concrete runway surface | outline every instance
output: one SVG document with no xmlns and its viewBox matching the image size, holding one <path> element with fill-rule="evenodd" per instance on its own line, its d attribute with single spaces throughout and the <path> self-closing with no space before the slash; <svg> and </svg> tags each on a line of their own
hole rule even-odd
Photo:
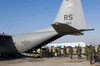
<svg viewBox="0 0 100 66">
<path fill-rule="evenodd" d="M 99 64 L 98 62 L 93 64 L 94 65 L 90 65 L 89 61 L 86 60 L 84 55 L 82 55 L 82 59 L 80 60 L 77 59 L 77 55 L 75 55 L 74 54 L 73 59 L 71 59 L 68 57 L 64 58 L 66 57 L 60 57 L 46 58 L 42 58 L 44 59 L 39 58 L 25 57 L 12 59 L 0 60 L 0 66 L 100 66 L 100 62 Z"/>
</svg>

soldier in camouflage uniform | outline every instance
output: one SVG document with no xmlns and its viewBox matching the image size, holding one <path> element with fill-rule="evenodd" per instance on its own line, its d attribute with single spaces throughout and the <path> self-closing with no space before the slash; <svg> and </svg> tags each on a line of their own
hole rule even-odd
<svg viewBox="0 0 100 66">
<path fill-rule="evenodd" d="M 50 57 L 54 56 L 53 55 L 53 50 L 54 49 L 50 48 Z"/>
<path fill-rule="evenodd" d="M 91 44 L 88 50 L 89 56 L 88 55 L 90 62 L 90 64 L 92 64 L 93 58 L 93 48 Z"/>
<path fill-rule="evenodd" d="M 86 44 L 85 50 L 86 58 L 88 61 L 88 46 Z"/>
<path fill-rule="evenodd" d="M 88 46 L 88 51 L 87 49 L 88 53 L 88 61 L 89 59 L 89 54 L 90 46 Z"/>
<path fill-rule="evenodd" d="M 97 55 L 100 60 L 100 44 L 97 49 Z"/>
<path fill-rule="evenodd" d="M 52 48 L 50 48 L 50 52 L 48 53 L 50 53 L 50 57 L 52 57 L 53 52 Z"/>
<path fill-rule="evenodd" d="M 66 49 L 65 45 L 63 49 L 64 57 L 66 57 Z"/>
<path fill-rule="evenodd" d="M 47 48 L 47 55 L 48 59 L 50 55 L 49 52 L 49 48 Z"/>
<path fill-rule="evenodd" d="M 43 49 L 41 47 L 40 52 L 40 58 L 43 58 Z"/>
<path fill-rule="evenodd" d="M 70 59 L 72 59 L 73 49 L 74 48 L 70 47 L 69 48 Z"/>
<path fill-rule="evenodd" d="M 58 57 L 58 51 L 56 47 L 55 50 L 55 55 L 56 53 Z"/>
<path fill-rule="evenodd" d="M 43 57 L 46 57 L 46 50 L 48 49 L 44 48 L 43 51 Z"/>
<path fill-rule="evenodd" d="M 61 58 L 61 47 L 59 47 L 58 54 Z"/>
<path fill-rule="evenodd" d="M 95 47 L 93 45 L 93 57 L 95 62 L 97 62 L 98 59 L 97 58 Z"/>
<path fill-rule="evenodd" d="M 82 50 L 80 46 L 78 46 L 76 52 L 78 56 L 79 61 L 81 58 L 81 54 Z"/>
</svg>

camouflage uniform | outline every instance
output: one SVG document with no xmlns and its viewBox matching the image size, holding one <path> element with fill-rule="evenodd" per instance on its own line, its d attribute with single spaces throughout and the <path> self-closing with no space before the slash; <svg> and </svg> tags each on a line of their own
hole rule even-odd
<svg viewBox="0 0 100 66">
<path fill-rule="evenodd" d="M 85 52 L 87 60 L 88 60 L 88 46 L 86 44 L 85 51 Z"/>
<path fill-rule="evenodd" d="M 58 54 L 61 58 L 61 46 L 58 51 Z"/>
<path fill-rule="evenodd" d="M 91 45 L 88 50 L 89 56 L 90 64 L 92 64 L 93 58 L 93 47 Z"/>
<path fill-rule="evenodd" d="M 49 52 L 49 48 L 47 48 L 47 55 L 48 59 L 50 55 Z"/>
<path fill-rule="evenodd" d="M 43 56 L 46 57 L 46 50 L 48 49 L 45 49 L 47 48 L 43 49 Z"/>
<path fill-rule="evenodd" d="M 93 51 L 93 56 L 95 60 L 96 52 L 95 47 L 94 46 L 92 47 Z"/>
<path fill-rule="evenodd" d="M 93 45 L 93 57 L 96 63 L 98 60 L 98 59 L 95 48 Z"/>
<path fill-rule="evenodd" d="M 53 55 L 53 49 L 51 47 L 50 52 L 50 57 L 54 56 Z"/>
<path fill-rule="evenodd" d="M 40 52 L 40 57 L 43 58 L 43 49 L 41 47 Z"/>
<path fill-rule="evenodd" d="M 56 53 L 58 57 L 58 51 L 56 47 L 55 50 L 55 55 Z"/>
<path fill-rule="evenodd" d="M 78 59 L 81 59 L 81 54 L 82 50 L 81 47 L 78 46 L 76 52 L 78 56 Z"/>
<path fill-rule="evenodd" d="M 97 49 L 97 53 L 99 60 L 100 58 L 100 44 L 99 47 Z"/>
<path fill-rule="evenodd" d="M 66 50 L 65 45 L 63 49 L 64 57 L 66 57 Z"/>
<path fill-rule="evenodd" d="M 72 47 L 69 47 L 69 52 L 71 60 L 72 59 L 73 49 Z"/>
</svg>

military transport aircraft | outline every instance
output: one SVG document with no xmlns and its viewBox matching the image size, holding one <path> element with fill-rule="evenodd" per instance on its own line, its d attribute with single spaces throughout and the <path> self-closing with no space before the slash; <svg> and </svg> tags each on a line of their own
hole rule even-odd
<svg viewBox="0 0 100 66">
<path fill-rule="evenodd" d="M 95 30 L 93 29 L 87 29 L 86 26 L 84 16 L 82 7 L 81 2 L 81 0 L 63 0 L 62 4 L 60 8 L 57 16 L 54 22 L 50 27 L 40 30 L 28 33 L 23 34 L 9 35 L 4 34 L 0 34 L 0 53 L 8 55 L 9 54 L 17 54 L 25 52 L 33 48 L 37 49 L 44 45 L 49 43 L 65 35 L 83 35 L 83 33 L 81 32 L 86 31 Z"/>
</svg>

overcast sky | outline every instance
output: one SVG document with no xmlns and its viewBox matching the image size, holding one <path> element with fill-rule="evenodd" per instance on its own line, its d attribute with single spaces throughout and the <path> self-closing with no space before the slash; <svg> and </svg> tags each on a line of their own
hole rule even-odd
<svg viewBox="0 0 100 66">
<path fill-rule="evenodd" d="M 60 6 L 62 2 L 62 0 L 0 0 L 0 31 L 1 33 L 4 32 L 7 34 L 16 34 L 32 32 L 32 31 L 47 27 L 51 25 L 54 21 Z M 84 12 L 85 18 L 87 25 L 88 28 L 95 28 L 95 31 L 87 32 L 86 31 L 84 36 L 65 36 L 53 42 L 53 43 L 57 43 L 74 42 L 85 42 L 91 44 L 95 44 L 93 45 L 98 44 L 96 45 L 100 44 L 100 0 L 82 0 L 82 4 Z"/>
</svg>

